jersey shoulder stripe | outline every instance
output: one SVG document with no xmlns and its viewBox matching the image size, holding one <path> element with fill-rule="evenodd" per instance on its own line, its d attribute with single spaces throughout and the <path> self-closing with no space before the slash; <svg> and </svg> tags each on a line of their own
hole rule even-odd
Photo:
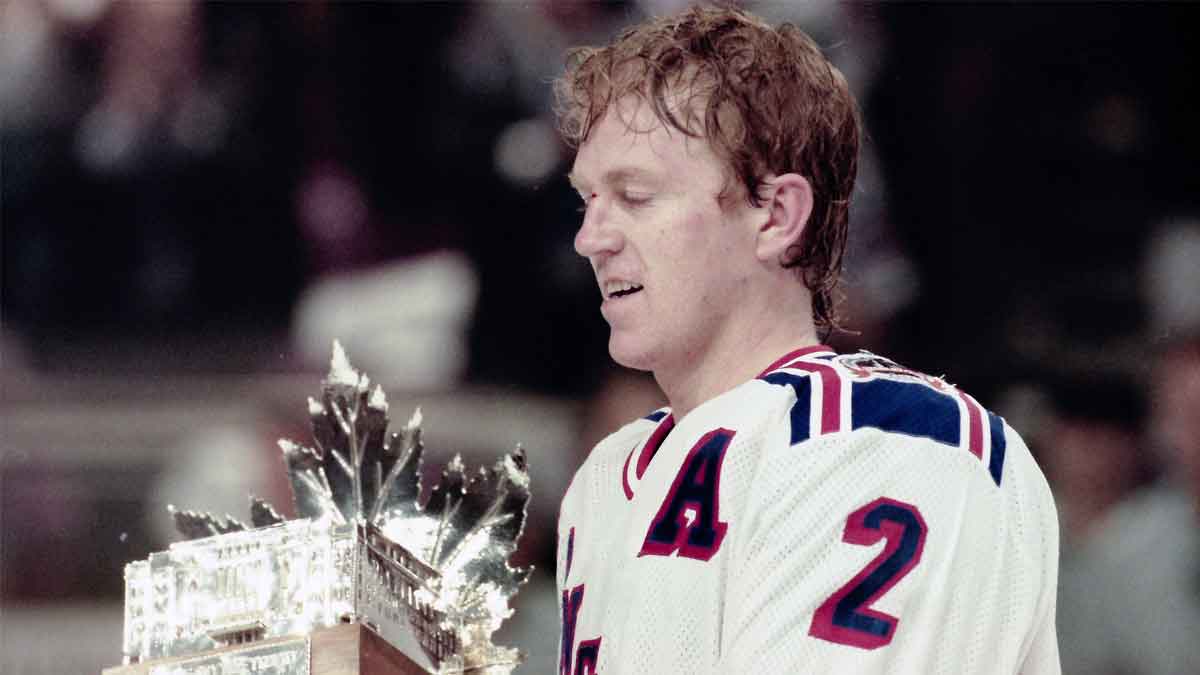
<svg viewBox="0 0 1200 675">
<path fill-rule="evenodd" d="M 794 392 L 796 399 L 789 412 L 790 424 L 790 445 L 795 445 L 810 438 L 810 428 L 811 382 L 809 376 L 781 370 L 764 375 L 759 378 L 771 384 L 790 387 Z"/>
<path fill-rule="evenodd" d="M 1006 451 L 1005 426 L 1002 418 L 987 410 L 968 394 L 939 378 L 905 368 L 885 358 L 867 352 L 839 355 L 827 349 L 805 352 L 793 360 L 781 360 L 774 369 L 761 375 L 759 379 L 771 384 L 789 387 L 796 396 L 788 418 L 791 426 L 790 442 L 794 445 L 819 435 L 868 428 L 905 436 L 928 439 L 941 444 L 966 450 L 983 462 L 993 481 L 1000 486 Z"/>
<path fill-rule="evenodd" d="M 959 401 L 943 394 L 928 386 L 914 386 L 910 383 L 886 379 L 877 379 L 853 383 L 852 418 L 851 429 L 870 427 L 893 433 L 928 438 L 941 443 L 954 446 L 960 445 Z"/>
<path fill-rule="evenodd" d="M 987 410 L 989 425 L 989 434 L 991 455 L 989 461 L 989 472 L 995 483 L 1000 486 L 1002 476 L 1007 444 L 1005 433 L 1005 424 L 1003 418 Z"/>
</svg>

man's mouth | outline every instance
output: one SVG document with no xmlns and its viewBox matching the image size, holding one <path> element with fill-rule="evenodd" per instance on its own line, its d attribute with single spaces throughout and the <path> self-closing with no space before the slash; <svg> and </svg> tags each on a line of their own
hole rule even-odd
<svg viewBox="0 0 1200 675">
<path fill-rule="evenodd" d="M 605 297 L 610 299 L 624 297 L 640 291 L 644 288 L 640 285 L 625 281 L 615 280 L 604 283 L 604 293 Z"/>
</svg>

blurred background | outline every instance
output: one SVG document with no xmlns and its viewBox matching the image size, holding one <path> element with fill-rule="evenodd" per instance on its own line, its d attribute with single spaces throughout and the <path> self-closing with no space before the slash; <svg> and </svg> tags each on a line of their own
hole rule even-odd
<svg viewBox="0 0 1200 675">
<path fill-rule="evenodd" d="M 308 440 L 305 397 L 317 393 L 336 336 L 354 363 L 389 391 L 394 426 L 423 406 L 430 472 L 458 452 L 477 465 L 520 443 L 529 451 L 535 497 L 519 561 L 539 569 L 498 640 L 530 652 L 529 672 L 547 672 L 557 663 L 552 526 L 564 486 L 594 441 L 662 401 L 651 379 L 611 367 L 591 268 L 572 251 L 577 199 L 563 178 L 572 156 L 555 135 L 550 80 L 561 71 L 566 46 L 604 42 L 625 25 L 683 4 L 675 1 L 339 4 L 327 2 L 205 4 L 185 1 L 7 0 L 0 4 L 0 218 L 3 254 L 0 335 L 0 672 L 13 675 L 89 673 L 120 663 L 123 565 L 174 541 L 166 504 L 246 517 L 248 492 L 291 506 L 274 439 Z M 793 20 L 815 37 L 857 90 L 868 132 L 853 212 L 843 311 L 849 331 L 830 338 L 840 350 L 867 348 L 961 385 L 1023 432 L 1053 483 L 1064 529 L 1059 624 L 1066 673 L 1200 673 L 1200 179 L 1199 5 L 848 4 L 745 2 L 771 21 Z"/>
</svg>

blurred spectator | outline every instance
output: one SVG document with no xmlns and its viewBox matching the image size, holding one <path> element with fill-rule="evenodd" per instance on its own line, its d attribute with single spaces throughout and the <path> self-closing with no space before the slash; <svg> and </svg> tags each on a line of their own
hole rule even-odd
<svg viewBox="0 0 1200 675">
<path fill-rule="evenodd" d="M 1154 418 L 1153 431 L 1172 476 L 1174 484 L 1191 498 L 1195 517 L 1193 527 L 1200 527 L 1200 335 L 1179 342 L 1166 350 L 1156 369 L 1154 396 Z"/>
<path fill-rule="evenodd" d="M 357 363 L 377 380 L 411 390 L 426 391 L 451 389 L 458 385 L 466 363 L 466 327 L 473 310 L 478 290 L 472 267 L 462 254 L 448 251 L 409 258 L 363 270 L 333 275 L 313 281 L 298 300 L 293 329 L 293 348 L 310 366 L 327 362 L 332 342 L 339 339 Z"/>
<path fill-rule="evenodd" d="M 1150 240 L 1143 270 L 1143 291 L 1151 309 L 1151 325 L 1157 337 L 1200 331 L 1200 236 L 1200 218 L 1192 217 L 1169 220 L 1161 224 Z"/>
<path fill-rule="evenodd" d="M 1051 387 L 1054 413 L 1047 432 L 1039 438 L 1045 449 L 1040 458 L 1048 478 L 1053 485 L 1063 533 L 1061 539 L 1068 550 L 1079 546 L 1104 525 L 1105 517 L 1113 507 L 1135 490 L 1149 482 L 1153 474 L 1153 461 L 1144 448 L 1143 435 L 1146 406 L 1140 387 L 1128 378 L 1113 374 L 1065 377 Z"/>
<path fill-rule="evenodd" d="M 1200 14 L 1197 4 L 1057 4 L 880 3 L 876 8 L 888 54 L 864 111 L 887 178 L 889 212 L 903 249 L 914 263 L 922 296 L 898 321 L 892 336 L 901 341 L 893 353 L 915 368 L 934 361 L 979 392 L 981 379 L 1003 380 L 1019 365 L 1010 336 L 1031 303 L 1051 289 L 1105 276 L 1124 284 L 1121 272 L 1134 269 L 1148 226 L 1163 215 L 1197 203 L 1200 126 L 1185 120 L 1200 83 L 1194 75 L 1200 60 L 1193 29 Z M 970 326 L 977 339 L 966 341 L 950 326 Z"/>
<path fill-rule="evenodd" d="M 622 24 L 636 18 L 628 5 L 553 1 L 538 3 L 474 3 L 450 39 L 446 56 L 447 87 L 462 104 L 447 111 L 441 123 L 453 129 L 457 156 L 451 183 L 459 193 L 446 203 L 468 232 L 466 251 L 478 273 L 480 294 L 470 333 L 471 362 L 468 376 L 473 382 L 573 396 L 587 396 L 597 387 L 606 360 L 607 328 L 596 309 L 601 299 L 591 269 L 574 251 L 572 241 L 579 222 L 578 199 L 565 180 L 569 153 L 554 130 L 552 90 L 548 83 L 563 67 L 563 51 L 568 45 L 602 41 Z"/>
<path fill-rule="evenodd" d="M 1200 339 L 1192 339 L 1170 346 L 1160 357 L 1154 371 L 1151 435 L 1162 444 L 1168 470 L 1165 480 L 1114 508 L 1103 529 L 1095 532 L 1081 549 L 1069 575 L 1064 574 L 1062 592 L 1073 598 L 1070 606 L 1060 602 L 1058 615 L 1064 672 L 1103 675 L 1182 675 L 1200 672 L 1200 646 L 1196 631 L 1200 623 Z"/>
<path fill-rule="evenodd" d="M 281 165 L 286 144 L 273 142 L 276 125 L 263 124 L 263 114 L 272 114 L 263 103 L 279 90 L 263 86 L 269 60 L 257 58 L 269 31 L 260 12 L 182 2 L 150 3 L 97 1 L 16 0 L 0 5 L 0 113 L 4 160 L 2 205 L 4 234 L 3 300 L 6 322 L 29 336 L 34 363 L 41 368 L 70 368 L 75 364 L 63 357 L 64 346 L 169 333 L 195 335 L 216 324 L 224 334 L 257 329 L 286 314 L 285 297 L 294 282 L 294 227 L 279 211 L 287 206 L 271 167 Z M 99 358 L 86 364 L 95 371 L 114 367 Z"/>
<path fill-rule="evenodd" d="M 285 406 L 280 402 L 269 401 L 251 406 L 240 419 L 206 425 L 183 437 L 164 454 L 170 459 L 164 463 L 146 499 L 144 528 L 153 534 L 152 550 L 161 550 L 181 539 L 167 507 L 212 514 L 218 518 L 232 518 L 244 524 L 250 524 L 250 497 L 257 497 L 265 500 L 287 518 L 296 518 L 291 488 L 278 443 L 282 438 L 308 444 L 312 434 L 306 420 L 299 414 L 298 405 Z"/>
</svg>

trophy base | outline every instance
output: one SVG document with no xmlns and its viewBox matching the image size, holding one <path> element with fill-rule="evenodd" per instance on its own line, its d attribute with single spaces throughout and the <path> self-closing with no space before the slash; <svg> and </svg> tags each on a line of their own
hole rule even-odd
<svg viewBox="0 0 1200 675">
<path fill-rule="evenodd" d="M 266 675 L 429 675 L 372 630 L 359 623 L 350 623 L 333 627 L 317 629 L 306 637 L 281 637 L 215 649 L 197 654 L 161 659 L 104 669 L 101 675 L 240 675 L 244 673 L 259 673 Z"/>
</svg>

